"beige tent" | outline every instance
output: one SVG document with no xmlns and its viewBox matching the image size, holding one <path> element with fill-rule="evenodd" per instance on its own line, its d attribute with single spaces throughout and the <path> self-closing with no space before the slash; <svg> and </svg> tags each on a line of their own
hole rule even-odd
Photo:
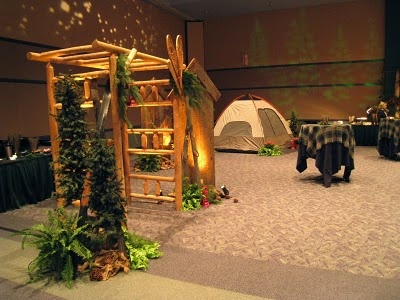
<svg viewBox="0 0 400 300">
<path fill-rule="evenodd" d="M 257 152 L 263 145 L 265 141 L 273 141 L 276 145 L 285 146 L 289 143 L 293 136 L 287 122 L 283 117 L 272 105 L 262 98 L 250 94 L 243 95 L 233 100 L 226 108 L 219 117 L 214 128 L 214 148 L 218 151 L 247 152 Z"/>
</svg>

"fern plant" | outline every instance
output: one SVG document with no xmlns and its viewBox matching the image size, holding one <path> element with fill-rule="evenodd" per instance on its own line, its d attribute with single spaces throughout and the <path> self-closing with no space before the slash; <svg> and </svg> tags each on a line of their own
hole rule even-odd
<svg viewBox="0 0 400 300">
<path fill-rule="evenodd" d="M 123 230 L 124 238 L 131 269 L 141 269 L 148 270 L 148 260 L 160 257 L 163 253 L 159 250 L 160 244 L 156 242 L 146 239 L 124 229 Z"/>
<path fill-rule="evenodd" d="M 59 208 L 53 211 L 48 211 L 48 224 L 36 224 L 29 228 L 20 231 L 14 234 L 22 236 L 22 250 L 27 246 L 31 246 L 39 250 L 38 256 L 29 264 L 28 270 L 32 283 L 44 279 L 60 281 L 64 281 L 67 287 L 71 288 L 76 274 L 76 270 L 75 266 L 78 259 L 90 261 L 92 257 L 92 252 L 81 242 L 81 238 L 87 236 L 86 229 L 87 225 L 82 226 L 78 226 L 78 216 L 74 213 L 67 213 L 64 208 Z"/>
</svg>

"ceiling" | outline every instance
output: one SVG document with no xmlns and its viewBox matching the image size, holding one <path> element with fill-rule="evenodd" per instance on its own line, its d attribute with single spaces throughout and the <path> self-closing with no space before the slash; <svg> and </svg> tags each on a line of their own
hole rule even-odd
<svg viewBox="0 0 400 300">
<path fill-rule="evenodd" d="M 320 5 L 333 3 L 346 2 L 355 0 L 146 0 L 181 17 L 189 21 L 195 21 L 211 19 L 230 16 L 235 16 L 266 11 L 308 6 Z"/>
</svg>

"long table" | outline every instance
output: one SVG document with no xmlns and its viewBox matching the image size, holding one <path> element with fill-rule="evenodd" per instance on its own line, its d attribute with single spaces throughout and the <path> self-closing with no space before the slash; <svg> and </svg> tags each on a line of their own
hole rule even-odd
<svg viewBox="0 0 400 300">
<path fill-rule="evenodd" d="M 379 126 L 378 141 L 377 149 L 380 155 L 391 159 L 395 159 L 398 157 L 398 153 L 400 153 L 400 119 L 384 118 L 380 120 Z"/>
<path fill-rule="evenodd" d="M 300 173 L 307 169 L 307 159 L 311 158 L 316 160 L 315 165 L 323 176 L 325 187 L 331 187 L 332 175 L 336 173 L 340 170 L 342 165 L 345 166 L 344 175 L 343 177 L 346 182 L 350 181 L 351 172 L 354 168 L 354 149 L 355 143 L 353 130 L 351 124 L 339 125 L 322 125 L 311 124 L 307 125 L 302 125 L 299 134 L 299 143 L 297 163 L 296 168 Z"/>
<path fill-rule="evenodd" d="M 378 130 L 379 126 L 377 125 L 356 125 L 352 124 L 356 146 L 377 146 L 378 138 Z"/>
<path fill-rule="evenodd" d="M 35 204 L 43 200 L 50 198 L 54 189 L 55 191 L 53 173 L 50 166 L 52 160 L 51 156 L 41 155 L 36 155 L 26 158 L 20 158 L 16 160 L 0 160 L 0 212 L 3 212 L 21 207 L 27 204 Z"/>
</svg>

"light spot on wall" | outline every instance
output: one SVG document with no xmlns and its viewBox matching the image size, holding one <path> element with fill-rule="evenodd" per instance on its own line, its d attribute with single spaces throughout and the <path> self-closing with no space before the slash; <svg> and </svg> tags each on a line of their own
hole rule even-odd
<svg viewBox="0 0 400 300">
<path fill-rule="evenodd" d="M 91 11 L 92 4 L 89 2 L 84 2 L 83 5 L 87 12 L 90 13 Z"/>
<path fill-rule="evenodd" d="M 65 1 L 61 0 L 60 6 L 61 10 L 62 10 L 68 13 L 70 12 L 70 5 Z"/>
<path fill-rule="evenodd" d="M 50 7 L 49 10 L 51 14 L 54 14 L 55 13 L 55 9 L 52 7 Z"/>
</svg>

